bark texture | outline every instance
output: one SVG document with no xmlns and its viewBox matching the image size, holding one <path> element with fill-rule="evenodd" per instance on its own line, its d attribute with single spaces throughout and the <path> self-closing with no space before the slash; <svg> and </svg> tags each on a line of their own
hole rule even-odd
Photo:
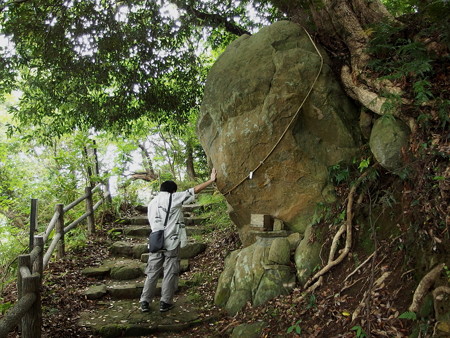
<svg viewBox="0 0 450 338">
<path fill-rule="evenodd" d="M 366 76 L 368 62 L 371 56 L 365 51 L 369 40 L 368 29 L 370 25 L 386 20 L 391 21 L 395 20 L 379 0 L 368 1 L 364 0 L 324 0 L 320 2 L 308 2 L 301 0 L 295 2 L 283 0 L 272 1 L 280 10 L 284 12 L 295 22 L 309 29 L 313 28 L 322 45 L 333 55 L 345 59 L 341 69 L 341 79 L 347 94 L 370 110 L 378 114 L 383 114 L 382 108 L 385 98 L 381 97 L 379 93 L 384 92 L 400 94 L 400 89 L 388 81 L 379 81 Z"/>
</svg>

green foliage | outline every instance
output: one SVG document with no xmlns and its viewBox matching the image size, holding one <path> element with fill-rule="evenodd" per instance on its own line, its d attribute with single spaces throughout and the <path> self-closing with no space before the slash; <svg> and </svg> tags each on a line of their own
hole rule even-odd
<svg viewBox="0 0 450 338">
<path fill-rule="evenodd" d="M 446 264 L 444 267 L 444 272 L 448 281 L 449 283 L 450 281 L 450 269 Z"/>
<path fill-rule="evenodd" d="M 73 250 L 80 249 L 86 246 L 87 238 L 87 232 L 85 227 L 75 227 L 77 228 L 73 229 L 65 235 L 65 239 L 66 249 L 68 251 Z"/>
<path fill-rule="evenodd" d="M 399 320 L 400 319 L 417 320 L 417 316 L 415 312 L 410 311 L 406 311 L 398 316 Z"/>
<path fill-rule="evenodd" d="M 361 172 L 368 168 L 370 164 L 370 158 L 366 158 L 368 159 L 362 159 L 359 164 L 358 167 L 359 171 Z"/>
<path fill-rule="evenodd" d="M 349 167 L 347 166 L 343 163 L 339 163 L 334 165 L 333 165 L 328 168 L 328 171 L 330 179 L 335 185 L 339 185 L 339 184 L 348 180 L 350 176 Z"/>
<path fill-rule="evenodd" d="M 411 82 L 416 104 L 419 105 L 433 99 L 433 95 L 428 77 L 432 72 L 432 65 L 433 61 L 422 42 L 418 41 L 414 41 L 404 36 L 401 26 L 396 26 L 387 22 L 382 22 L 373 28 L 373 32 L 368 47 L 368 51 L 373 57 L 368 66 L 375 72 L 381 75 L 380 78 L 394 81 Z M 388 99 L 383 106 L 384 112 L 390 112 L 396 110 L 402 103 L 400 95 L 399 94 L 387 94 L 383 95 Z"/>
<path fill-rule="evenodd" d="M 211 221 L 207 222 L 216 229 L 229 229 L 233 224 L 229 217 L 227 210 L 227 206 L 225 197 L 221 194 L 200 194 L 198 200 L 198 204 L 202 205 L 205 211 L 201 212 L 199 216 L 207 217 Z"/>
<path fill-rule="evenodd" d="M 414 13 L 415 9 L 413 3 L 413 1 L 407 0 L 382 0 L 383 4 L 385 5 L 389 12 L 391 12 L 396 17 L 401 15 Z"/>
<path fill-rule="evenodd" d="M 367 335 L 361 326 L 357 325 L 351 328 L 352 331 L 355 331 L 356 335 L 357 338 L 362 337 L 360 338 L 364 337 L 367 337 Z"/>
<path fill-rule="evenodd" d="M 308 305 L 307 303 L 306 309 L 316 308 L 317 307 L 316 302 L 316 297 L 314 293 L 311 293 L 309 296 Z"/>
<path fill-rule="evenodd" d="M 287 329 L 287 333 L 296 333 L 296 334 L 300 335 L 302 330 L 299 324 L 300 324 L 302 320 L 300 319 Z"/>
<path fill-rule="evenodd" d="M 124 2 L 109 0 L 93 2 L 89 0 L 69 1 L 56 5 L 50 0 L 43 0 L 38 2 L 23 1 L 7 3 L 0 13 L 0 33 L 6 35 L 15 47 L 14 54 L 0 48 L 0 93 L 19 88 L 23 93 L 20 103 L 12 112 L 23 124 L 39 126 L 42 134 L 59 136 L 76 129 L 113 130 L 117 132 L 131 132 L 134 122 L 145 116 L 158 124 L 174 123 L 180 129 L 188 122 L 191 109 L 199 106 L 207 69 L 212 62 L 207 54 L 211 48 L 220 48 L 242 34 L 262 25 L 262 20 L 274 19 L 271 3 L 257 4 L 259 12 L 249 16 L 252 7 L 249 2 L 179 2 L 175 5 L 168 2 L 136 0 Z"/>
<path fill-rule="evenodd" d="M 4 299 L 0 298 L 0 314 L 2 315 L 6 313 L 10 307 L 12 307 L 13 304 L 10 302 L 3 302 L 3 300 Z"/>
<path fill-rule="evenodd" d="M 437 101 L 438 116 L 441 122 L 440 127 L 444 130 L 447 128 L 450 123 L 450 116 L 448 113 L 450 110 L 450 100 L 449 100 L 438 98 Z"/>
</svg>

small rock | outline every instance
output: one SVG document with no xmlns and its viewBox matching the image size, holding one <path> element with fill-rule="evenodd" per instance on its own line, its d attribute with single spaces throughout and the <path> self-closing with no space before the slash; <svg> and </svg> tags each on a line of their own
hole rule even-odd
<svg viewBox="0 0 450 338">
<path fill-rule="evenodd" d="M 133 252 L 133 245 L 129 243 L 120 241 L 114 243 L 113 244 L 110 249 L 111 254 L 117 256 L 123 256 L 127 257 L 128 256 L 132 256 Z"/>
<path fill-rule="evenodd" d="M 192 258 L 196 256 L 206 250 L 207 245 L 204 243 L 190 243 L 185 247 L 180 249 L 180 259 L 187 259 Z"/>
<path fill-rule="evenodd" d="M 235 327 L 231 335 L 231 338 L 237 338 L 241 337 L 252 338 L 256 338 L 260 337 L 261 333 L 261 331 L 268 325 L 264 322 L 255 322 L 257 323 L 247 324 L 242 324 Z"/>
<path fill-rule="evenodd" d="M 268 258 L 269 262 L 272 263 L 283 265 L 288 265 L 290 261 L 290 254 L 291 248 L 289 240 L 286 238 L 275 238 L 272 243 L 270 247 Z"/>
<path fill-rule="evenodd" d="M 112 279 L 121 280 L 128 280 L 136 278 L 143 276 L 143 272 L 140 266 L 119 266 L 113 267 L 111 268 L 111 272 L 110 274 Z"/>
<path fill-rule="evenodd" d="M 98 299 L 102 297 L 107 293 L 107 289 L 106 285 L 102 284 L 100 285 L 94 285 L 88 288 L 88 290 L 84 293 L 87 297 L 87 299 L 93 300 Z"/>
<path fill-rule="evenodd" d="M 291 251 L 296 249 L 299 243 L 300 243 L 301 237 L 300 233 L 296 232 L 291 234 L 287 237 L 287 238 L 290 244 Z"/>
</svg>

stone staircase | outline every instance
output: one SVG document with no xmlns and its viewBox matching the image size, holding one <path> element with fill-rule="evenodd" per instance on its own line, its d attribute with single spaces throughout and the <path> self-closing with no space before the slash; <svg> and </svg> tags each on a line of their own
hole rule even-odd
<svg viewBox="0 0 450 338">
<path fill-rule="evenodd" d="M 205 223 L 207 219 L 196 216 L 195 211 L 203 207 L 196 204 L 183 206 L 189 241 L 189 244 L 180 250 L 180 276 L 179 287 L 175 299 L 176 305 L 174 309 L 165 313 L 159 313 L 159 297 L 161 290 L 161 280 L 159 281 L 156 292 L 156 296 L 152 304 L 150 313 L 141 313 L 139 306 L 139 298 L 142 291 L 145 278 L 144 272 L 148 258 L 147 245 L 147 239 L 150 232 L 146 215 L 146 207 L 137 208 L 141 213 L 141 215 L 119 221 L 120 226 L 110 232 L 116 236 L 120 234 L 120 240 L 114 242 L 110 248 L 110 257 L 99 266 L 84 269 L 82 273 L 92 280 L 92 285 L 84 292 L 87 298 L 96 302 L 95 310 L 82 313 L 80 318 L 79 325 L 88 327 L 100 336 L 106 337 L 129 336 L 135 337 L 164 332 L 176 332 L 197 324 L 201 323 L 199 311 L 182 295 L 190 282 L 183 279 L 183 273 L 189 269 L 189 261 L 206 249 L 206 244 L 201 241 L 201 237 L 205 232 Z"/>
</svg>

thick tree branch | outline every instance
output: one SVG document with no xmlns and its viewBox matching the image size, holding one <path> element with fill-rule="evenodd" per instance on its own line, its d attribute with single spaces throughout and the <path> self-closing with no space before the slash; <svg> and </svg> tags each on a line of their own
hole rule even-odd
<svg viewBox="0 0 450 338">
<path fill-rule="evenodd" d="M 222 26 L 227 31 L 238 36 L 245 34 L 251 35 L 251 33 L 238 25 L 237 24 L 218 14 L 212 14 L 203 12 L 196 9 L 190 4 L 185 1 L 175 0 L 171 2 L 180 8 L 184 10 L 189 14 L 193 15 L 201 25 L 205 26 L 218 27 Z"/>
</svg>

